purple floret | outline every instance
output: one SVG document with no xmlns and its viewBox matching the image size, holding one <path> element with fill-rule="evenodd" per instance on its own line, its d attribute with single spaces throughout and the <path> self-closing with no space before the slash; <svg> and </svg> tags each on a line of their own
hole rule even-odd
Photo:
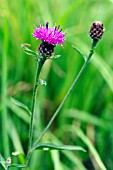
<svg viewBox="0 0 113 170">
<path fill-rule="evenodd" d="M 43 42 L 47 42 L 49 44 L 54 45 L 59 44 L 63 44 L 64 41 L 65 43 L 65 37 L 64 39 L 65 33 L 64 34 L 61 30 L 60 31 L 58 26 L 58 29 L 55 25 L 54 28 L 48 28 L 48 24 L 49 24 L 47 21 L 46 26 L 47 27 L 43 27 L 41 24 L 39 29 L 38 27 L 37 29 L 37 26 L 33 33 L 33 36 L 37 39 L 41 40 Z"/>
</svg>

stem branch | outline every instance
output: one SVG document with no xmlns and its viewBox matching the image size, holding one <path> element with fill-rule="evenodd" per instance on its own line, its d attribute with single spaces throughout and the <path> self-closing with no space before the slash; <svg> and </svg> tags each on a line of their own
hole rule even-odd
<svg viewBox="0 0 113 170">
<path fill-rule="evenodd" d="M 41 139 L 49 128 L 58 114 L 61 109 L 69 96 L 77 82 L 81 76 L 89 61 L 94 52 L 95 47 L 98 41 L 93 41 L 91 49 L 89 54 L 81 69 L 78 74 L 70 88 L 64 98 L 54 114 L 45 128 L 41 134 L 38 138 L 33 146 L 33 149 L 35 149 L 35 148 Z"/>
</svg>

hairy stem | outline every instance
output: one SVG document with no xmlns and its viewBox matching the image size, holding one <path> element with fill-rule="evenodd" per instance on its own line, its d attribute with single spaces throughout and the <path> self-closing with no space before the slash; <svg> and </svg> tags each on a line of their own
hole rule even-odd
<svg viewBox="0 0 113 170">
<path fill-rule="evenodd" d="M 41 139 L 49 128 L 58 114 L 61 109 L 69 96 L 75 86 L 77 82 L 81 76 L 89 61 L 94 52 L 95 47 L 98 41 L 93 41 L 91 49 L 89 54 L 82 67 L 74 81 L 67 93 L 59 106 L 54 114 L 45 128 L 41 134 L 36 141 L 32 149 L 36 149 L 35 148 Z"/>
</svg>

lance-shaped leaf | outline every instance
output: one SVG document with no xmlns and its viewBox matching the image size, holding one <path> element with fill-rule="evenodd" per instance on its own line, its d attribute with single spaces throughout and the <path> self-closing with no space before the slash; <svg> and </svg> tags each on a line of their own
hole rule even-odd
<svg viewBox="0 0 113 170">
<path fill-rule="evenodd" d="M 8 166 L 9 168 L 12 167 L 24 168 L 28 166 L 24 164 L 9 164 Z"/>
<path fill-rule="evenodd" d="M 31 116 L 31 112 L 28 107 L 29 106 L 27 106 L 19 101 L 12 97 L 11 96 L 11 101 L 16 105 L 25 109 L 26 111 L 27 109 L 27 111 Z"/>
<path fill-rule="evenodd" d="M 40 143 L 42 144 L 38 144 L 32 149 L 37 150 L 79 150 L 85 152 L 86 152 L 85 149 L 81 148 L 83 147 L 77 146 L 67 145 L 63 145 L 59 146 L 61 145 L 57 145 L 50 143 Z"/>
<path fill-rule="evenodd" d="M 3 158 L 1 154 L 0 155 L 0 163 L 3 167 L 5 170 L 7 170 L 7 167 L 5 159 Z"/>
<path fill-rule="evenodd" d="M 28 55 L 32 56 L 36 59 L 40 58 L 38 53 L 33 51 L 27 47 L 31 46 L 28 44 L 21 44 L 21 46 L 24 52 Z"/>
<path fill-rule="evenodd" d="M 83 58 L 86 62 L 86 57 L 77 47 L 73 46 L 72 46 Z"/>
</svg>

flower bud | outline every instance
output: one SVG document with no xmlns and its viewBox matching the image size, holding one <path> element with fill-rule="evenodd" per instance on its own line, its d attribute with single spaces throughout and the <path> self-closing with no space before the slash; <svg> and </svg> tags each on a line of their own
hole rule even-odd
<svg viewBox="0 0 113 170">
<path fill-rule="evenodd" d="M 99 21 L 95 21 L 92 25 L 90 29 L 90 30 L 89 34 L 90 32 L 90 37 L 94 40 L 99 41 L 97 40 L 101 39 L 105 29 L 104 28 L 103 23 Z"/>
</svg>

